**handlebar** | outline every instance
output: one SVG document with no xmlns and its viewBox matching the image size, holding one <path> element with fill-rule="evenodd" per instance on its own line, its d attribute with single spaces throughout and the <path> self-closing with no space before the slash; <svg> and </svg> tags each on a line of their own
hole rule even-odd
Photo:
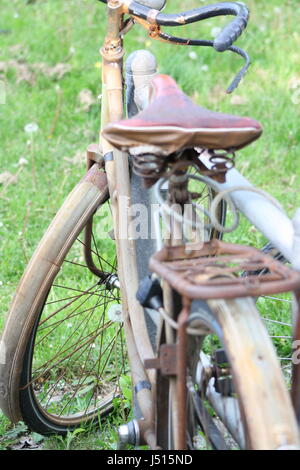
<svg viewBox="0 0 300 470">
<path fill-rule="evenodd" d="M 168 26 L 172 27 L 190 24 L 213 17 L 230 15 L 235 17 L 217 36 L 214 41 L 204 40 L 197 40 L 174 37 L 159 30 L 157 34 L 160 39 L 178 44 L 214 47 L 219 53 L 227 50 L 235 53 L 241 56 L 245 59 L 246 63 L 236 76 L 227 90 L 227 93 L 231 93 L 238 85 L 246 73 L 250 65 L 250 59 L 247 53 L 241 49 L 232 45 L 242 33 L 248 23 L 249 15 L 249 11 L 246 5 L 241 2 L 223 2 L 195 9 L 190 10 L 177 14 L 166 14 L 147 6 L 132 0 L 120 0 L 120 3 L 124 5 L 125 12 L 137 18 L 145 21 L 147 25 Z M 109 0 L 99 0 L 103 3 L 107 4 Z"/>
<path fill-rule="evenodd" d="M 223 2 L 187 11 L 177 14 L 166 14 L 134 1 L 131 2 L 127 0 L 126 3 L 128 9 L 128 13 L 147 21 L 150 17 L 157 25 L 164 26 L 171 26 L 171 27 L 189 24 L 217 16 L 232 15 L 236 17 L 233 21 L 222 30 L 215 39 L 213 43 L 213 47 L 220 52 L 227 50 L 238 38 L 246 27 L 249 19 L 249 11 L 246 5 L 240 2 Z M 107 3 L 107 0 L 101 0 L 103 3 Z"/>
<path fill-rule="evenodd" d="M 214 47 L 217 51 L 221 52 L 227 49 L 236 41 L 243 31 L 247 26 L 249 18 L 249 11 L 246 5 L 242 4 L 243 3 L 239 3 L 235 5 L 236 7 L 236 18 L 220 32 L 214 41 Z"/>
</svg>

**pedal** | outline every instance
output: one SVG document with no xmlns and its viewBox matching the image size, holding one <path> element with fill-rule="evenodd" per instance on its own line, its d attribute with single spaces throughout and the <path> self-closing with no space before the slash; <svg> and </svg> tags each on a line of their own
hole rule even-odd
<svg viewBox="0 0 300 470">
<path fill-rule="evenodd" d="M 217 377 L 215 383 L 215 388 L 216 392 L 220 393 L 222 396 L 227 397 L 231 396 L 235 393 L 234 386 L 233 382 L 231 377 Z"/>
<path fill-rule="evenodd" d="M 254 297 L 292 291 L 296 291 L 300 284 L 300 273 L 279 262 L 271 256 L 251 247 L 226 243 L 215 239 L 209 242 L 176 246 L 167 246 L 152 256 L 149 265 L 151 270 L 170 284 L 173 289 L 183 296 L 192 300 L 229 299 L 243 297 Z M 261 272 L 260 277 L 250 273 Z M 247 277 L 241 275 L 245 272 L 249 272 Z"/>
<path fill-rule="evenodd" d="M 162 296 L 163 298 L 162 289 L 159 280 L 156 278 L 154 278 L 150 275 L 148 275 L 140 282 L 138 290 L 136 294 L 136 297 L 139 302 L 144 308 L 148 308 L 158 310 L 163 304 Z"/>
<path fill-rule="evenodd" d="M 212 357 L 214 366 L 213 369 L 213 375 L 215 378 L 215 388 L 218 393 L 225 397 L 234 395 L 234 386 L 231 375 L 230 368 L 230 364 L 225 350 L 220 348 L 214 351 Z"/>
<path fill-rule="evenodd" d="M 218 349 L 214 351 L 213 356 L 213 362 L 219 366 L 229 363 L 227 355 L 224 349 Z"/>
</svg>

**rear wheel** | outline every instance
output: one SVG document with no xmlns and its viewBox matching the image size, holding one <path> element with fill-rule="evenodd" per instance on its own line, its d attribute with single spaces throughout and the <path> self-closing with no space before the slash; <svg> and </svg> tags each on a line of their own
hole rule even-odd
<svg viewBox="0 0 300 470">
<path fill-rule="evenodd" d="M 299 448 L 298 429 L 290 398 L 274 349 L 267 332 L 251 298 L 210 301 L 206 304 L 195 301 L 192 306 L 191 320 L 195 327 L 209 331 L 205 335 L 190 339 L 188 378 L 188 403 L 187 446 L 195 449 L 211 448 L 218 449 L 234 448 L 247 449 L 266 449 Z"/>
<path fill-rule="evenodd" d="M 262 317 L 274 345 L 276 349 L 283 373 L 287 384 L 289 388 L 291 387 L 292 373 L 292 361 L 293 321 L 292 315 L 293 305 L 293 296 L 291 292 L 284 293 L 265 296 L 260 296 L 256 298 L 256 306 Z M 262 252 L 271 256 L 285 265 L 290 265 L 285 258 L 278 250 L 273 247 L 270 242 L 261 249 Z M 265 270 L 249 274 L 260 276 L 266 274 Z M 242 276 L 246 276 L 250 273 L 244 272 Z"/>
</svg>

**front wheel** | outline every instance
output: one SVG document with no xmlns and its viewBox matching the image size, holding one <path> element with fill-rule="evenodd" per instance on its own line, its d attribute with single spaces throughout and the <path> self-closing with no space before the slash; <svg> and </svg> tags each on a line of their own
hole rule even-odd
<svg viewBox="0 0 300 470">
<path fill-rule="evenodd" d="M 103 232 L 103 224 L 109 213 L 108 190 L 105 174 L 95 165 L 68 197 L 48 229 L 35 252 L 20 282 L 7 319 L 1 342 L 5 349 L 5 363 L 0 365 L 1 386 L 0 404 L 5 414 L 14 422 L 22 420 L 33 430 L 41 434 L 63 433 L 85 422 L 101 418 L 113 409 L 114 401 L 120 397 L 120 378 L 128 369 L 116 270 L 115 242 Z M 89 258 L 84 257 L 83 253 L 88 241 Z M 93 217 L 93 226 L 97 230 L 91 231 Z"/>
</svg>

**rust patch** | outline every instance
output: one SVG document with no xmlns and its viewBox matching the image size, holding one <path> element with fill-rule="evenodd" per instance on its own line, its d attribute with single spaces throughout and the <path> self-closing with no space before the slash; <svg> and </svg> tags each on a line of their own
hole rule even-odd
<svg viewBox="0 0 300 470">
<path fill-rule="evenodd" d="M 159 357 L 152 359 L 146 359 L 144 362 L 146 369 L 160 369 L 162 375 L 167 376 L 177 376 L 177 344 L 163 344 L 160 348 Z"/>
<path fill-rule="evenodd" d="M 149 36 L 152 38 L 157 38 L 159 36 L 160 32 L 160 27 L 156 24 L 151 24 L 149 27 Z"/>
<path fill-rule="evenodd" d="M 81 180 L 80 183 L 89 182 L 96 186 L 102 192 L 105 188 L 109 188 L 108 187 L 107 177 L 104 171 L 99 169 L 99 166 L 95 163 Z"/>
</svg>

